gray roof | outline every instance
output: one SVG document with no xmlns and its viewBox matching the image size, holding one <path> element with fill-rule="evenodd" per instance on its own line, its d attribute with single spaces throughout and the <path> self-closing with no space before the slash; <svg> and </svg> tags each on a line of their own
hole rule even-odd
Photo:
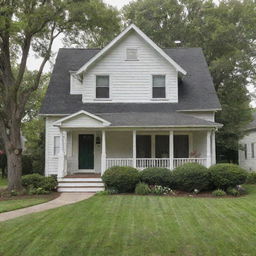
<svg viewBox="0 0 256 256">
<path fill-rule="evenodd" d="M 252 122 L 250 122 L 247 126 L 245 130 L 252 130 L 256 129 L 256 113 L 255 111 L 252 115 L 253 119 Z"/>
<path fill-rule="evenodd" d="M 200 110 L 219 109 L 221 108 L 212 80 L 210 73 L 201 48 L 186 48 L 164 49 L 165 52 L 176 62 L 187 71 L 187 75 L 182 77 L 182 81 L 179 84 L 179 103 L 86 103 L 82 103 L 82 95 L 70 95 L 70 75 L 69 71 L 76 71 L 98 52 L 101 49 L 76 49 L 78 48 L 69 49 L 61 48 L 58 53 L 46 95 L 41 108 L 40 114 L 48 115 L 71 114 L 83 110 L 97 115 L 98 114 L 108 116 L 110 123 L 120 122 L 113 119 L 119 118 L 122 123 L 127 123 L 127 120 L 137 120 L 137 123 L 146 123 L 153 124 L 149 119 L 154 120 L 154 124 L 163 124 L 168 119 L 170 124 L 176 124 L 184 122 L 184 125 L 192 122 L 192 118 L 188 119 L 181 115 L 177 116 L 171 121 L 171 116 L 164 113 L 173 114 L 178 110 Z M 193 122 L 198 125 L 199 119 L 193 118 Z"/>
<path fill-rule="evenodd" d="M 158 126 L 164 126 L 168 127 L 172 126 L 181 127 L 185 126 L 186 127 L 194 127 L 198 126 L 202 127 L 206 127 L 213 126 L 220 127 L 223 125 L 216 123 L 197 118 L 190 115 L 174 112 L 170 113 L 166 113 L 160 112 L 161 113 L 153 112 L 123 112 L 121 113 L 103 113 L 96 115 L 110 122 L 112 126 L 122 127 L 123 126 L 127 127 L 128 126 L 135 127 L 133 126 L 142 127 L 148 127 L 157 125 Z"/>
</svg>

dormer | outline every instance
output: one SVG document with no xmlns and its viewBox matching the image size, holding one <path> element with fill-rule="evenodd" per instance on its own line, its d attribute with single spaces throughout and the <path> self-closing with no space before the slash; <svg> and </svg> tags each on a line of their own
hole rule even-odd
<svg viewBox="0 0 256 256">
<path fill-rule="evenodd" d="M 169 102 L 178 103 L 178 81 L 179 73 L 186 76 L 186 71 L 160 48 L 135 25 L 131 25 L 120 34 L 104 48 L 83 65 L 76 71 L 70 71 L 70 94 L 81 94 L 83 103 L 92 102 Z"/>
</svg>

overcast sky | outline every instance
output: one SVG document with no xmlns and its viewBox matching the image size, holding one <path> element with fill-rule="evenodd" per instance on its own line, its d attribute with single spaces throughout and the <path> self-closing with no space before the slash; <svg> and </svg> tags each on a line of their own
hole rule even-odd
<svg viewBox="0 0 256 256">
<path fill-rule="evenodd" d="M 39 66 L 41 62 L 41 60 L 35 57 L 33 52 L 31 52 L 29 58 L 27 65 L 27 66 L 29 70 L 33 70 L 38 69 Z M 115 7 L 120 10 L 122 7 L 132 1 L 133 0 L 103 0 L 103 2 L 104 2 Z M 57 37 L 53 44 L 52 50 L 55 56 L 54 55 L 54 59 L 56 56 L 57 51 L 58 53 L 59 48 L 63 47 L 61 40 L 61 37 L 58 38 Z M 45 67 L 44 70 L 44 72 L 49 72 L 51 69 L 51 63 L 48 62 Z"/>
</svg>

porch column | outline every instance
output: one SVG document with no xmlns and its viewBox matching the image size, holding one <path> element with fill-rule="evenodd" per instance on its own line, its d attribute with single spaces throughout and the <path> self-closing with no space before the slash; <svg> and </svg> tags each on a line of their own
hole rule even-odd
<svg viewBox="0 0 256 256">
<path fill-rule="evenodd" d="M 206 157 L 207 155 L 206 163 L 206 167 L 210 167 L 211 165 L 211 131 L 207 131 L 207 139 L 206 148 L 207 146 L 206 154 L 207 152 Z"/>
<path fill-rule="evenodd" d="M 173 130 L 169 131 L 169 154 L 170 168 L 172 171 L 173 167 L 173 160 L 174 156 L 173 145 L 173 131 L 171 131 Z"/>
<path fill-rule="evenodd" d="M 133 167 L 136 168 L 136 130 L 133 130 Z"/>
<path fill-rule="evenodd" d="M 64 164 L 65 166 L 64 159 L 64 149 L 63 136 L 64 138 L 63 131 L 60 129 L 59 128 L 60 134 L 60 149 L 58 157 L 58 178 L 62 178 L 64 175 Z"/>
<path fill-rule="evenodd" d="M 106 167 L 106 137 L 105 130 L 102 130 L 102 147 L 101 162 L 101 175 L 103 175 L 105 171 Z"/>
<path fill-rule="evenodd" d="M 215 131 L 212 131 L 212 144 L 211 142 L 212 150 L 212 164 L 211 162 L 212 165 L 216 164 L 216 151 L 215 136 Z"/>
</svg>

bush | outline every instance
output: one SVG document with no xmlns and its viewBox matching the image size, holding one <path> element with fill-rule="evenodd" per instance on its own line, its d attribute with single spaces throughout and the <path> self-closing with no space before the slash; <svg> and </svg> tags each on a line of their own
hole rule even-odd
<svg viewBox="0 0 256 256">
<path fill-rule="evenodd" d="M 138 182 L 139 182 L 139 173 L 137 169 L 130 167 L 123 167 L 115 166 L 106 170 L 102 177 L 103 181 L 104 182 L 107 189 L 109 188 L 113 188 L 117 189 L 120 193 L 129 192 L 134 192 L 135 187 Z"/>
<path fill-rule="evenodd" d="M 256 172 L 252 172 L 248 173 L 246 181 L 247 184 L 256 184 Z"/>
<path fill-rule="evenodd" d="M 23 176 L 22 177 L 22 185 L 29 190 L 38 189 L 40 189 L 39 188 L 43 190 L 42 193 L 45 191 L 51 191 L 55 190 L 57 186 L 57 182 L 56 178 L 52 176 L 46 177 L 39 174 L 31 174 Z"/>
<path fill-rule="evenodd" d="M 169 169 L 165 168 L 146 168 L 140 173 L 140 177 L 141 181 L 148 184 L 149 185 L 157 185 L 164 186 L 168 187 L 172 185 L 172 173 Z"/>
<path fill-rule="evenodd" d="M 243 169 L 237 165 L 233 164 L 217 164 L 213 166 L 209 168 L 209 169 L 211 176 L 211 180 L 215 188 L 220 188 L 225 190 L 229 187 L 234 187 L 245 182 L 247 177 L 247 172 Z"/>
<path fill-rule="evenodd" d="M 172 191 L 169 187 L 165 187 L 160 185 L 153 185 L 155 186 L 151 186 L 150 189 L 152 194 L 160 195 L 167 194 L 171 193 Z"/>
<path fill-rule="evenodd" d="M 221 189 L 216 189 L 218 190 L 214 190 L 212 193 L 213 196 L 217 196 L 218 197 L 227 195 L 226 194 L 226 192 L 225 191 Z"/>
<path fill-rule="evenodd" d="M 137 184 L 135 189 L 135 193 L 141 195 L 146 195 L 150 193 L 150 189 L 148 185 L 145 183 L 141 182 Z"/>
<path fill-rule="evenodd" d="M 208 170 L 205 166 L 195 163 L 187 163 L 173 170 L 173 186 L 177 189 L 183 190 L 188 192 L 192 192 L 196 189 L 200 191 L 206 190 L 210 189 L 210 174 Z"/>
<path fill-rule="evenodd" d="M 228 188 L 226 192 L 227 192 L 228 195 L 237 196 L 241 195 L 240 194 L 239 191 L 235 188 Z"/>
<path fill-rule="evenodd" d="M 32 163 L 33 161 L 31 156 L 27 155 L 22 155 L 22 174 L 25 175 L 32 174 L 33 172 L 33 167 Z"/>
</svg>

